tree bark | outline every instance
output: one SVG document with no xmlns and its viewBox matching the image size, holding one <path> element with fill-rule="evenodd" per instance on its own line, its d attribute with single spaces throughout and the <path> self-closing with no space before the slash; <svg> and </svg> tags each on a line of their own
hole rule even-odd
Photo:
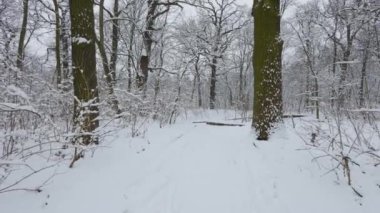
<svg viewBox="0 0 380 213">
<path fill-rule="evenodd" d="M 79 134 L 77 143 L 88 145 L 92 143 L 98 144 L 98 138 L 93 132 L 99 127 L 98 114 L 99 116 L 98 102 L 99 104 L 97 77 L 96 72 L 96 55 L 95 42 L 96 38 L 94 28 L 94 24 L 93 1 L 87 0 L 70 0 L 71 33 L 72 35 L 72 59 L 74 83 L 74 124 L 76 129 L 79 128 Z"/>
<path fill-rule="evenodd" d="M 365 103 L 365 99 L 364 95 L 365 91 L 365 86 L 367 78 L 367 67 L 369 52 L 370 45 L 370 41 L 371 40 L 367 39 L 364 51 L 363 61 L 362 63 L 361 76 L 359 92 L 359 107 L 364 107 Z"/>
<path fill-rule="evenodd" d="M 198 107 L 201 108 L 202 106 L 202 99 L 201 82 L 201 74 L 199 68 L 200 55 L 199 54 L 196 56 L 196 60 L 194 65 L 195 67 L 195 78 L 197 89 Z"/>
<path fill-rule="evenodd" d="M 61 32 L 62 52 L 62 64 L 63 78 L 65 90 L 67 90 L 69 86 L 70 85 L 65 85 L 67 84 L 71 74 L 70 64 L 69 43 L 70 36 L 68 31 L 69 29 L 69 23 L 67 19 L 68 8 L 66 8 L 66 4 L 65 5 L 62 10 L 61 27 Z M 64 1 L 65 3 L 68 1 Z"/>
<path fill-rule="evenodd" d="M 57 82 L 57 85 L 59 89 L 61 88 L 62 80 L 61 58 L 61 43 L 60 45 L 61 27 L 60 20 L 59 7 L 58 0 L 53 0 L 54 5 L 55 19 L 56 28 L 55 29 L 55 45 L 56 63 Z"/>
<path fill-rule="evenodd" d="M 217 78 L 216 74 L 217 70 L 217 61 L 216 57 L 214 57 L 212 58 L 211 69 L 210 88 L 210 109 L 215 109 L 216 93 L 216 84 Z"/>
<path fill-rule="evenodd" d="M 112 23 L 112 34 L 111 38 L 112 42 L 111 47 L 110 66 L 110 70 L 114 83 L 116 82 L 116 69 L 118 54 L 119 31 L 119 22 L 118 20 L 120 12 L 119 9 L 119 0 L 114 0 L 113 16 Z"/>
<path fill-rule="evenodd" d="M 254 54 L 253 58 L 254 70 L 254 101 L 253 114 L 254 116 L 252 125 L 256 128 L 257 136 L 259 140 L 267 140 L 270 134 L 270 132 L 275 123 L 281 120 L 282 114 L 282 84 L 281 65 L 282 43 L 280 36 L 280 22 L 281 18 L 280 13 L 280 0 L 254 0 L 253 17 L 254 15 Z"/>
<path fill-rule="evenodd" d="M 116 76 L 112 73 L 110 64 L 108 63 L 108 59 L 107 54 L 105 49 L 104 32 L 104 0 L 100 0 L 99 7 L 100 7 L 99 12 L 99 40 L 97 40 L 97 44 L 101 57 L 107 85 L 108 92 L 109 98 L 108 96 L 109 103 L 114 111 L 119 114 L 121 112 L 119 108 L 119 103 L 115 94 L 114 93 L 114 89 L 115 81 L 114 76 Z M 114 61 L 114 65 L 116 69 L 116 61 Z M 117 44 L 116 46 L 116 55 L 117 53 Z M 116 56 L 115 58 L 112 60 L 116 60 Z"/>
<path fill-rule="evenodd" d="M 23 18 L 22 23 L 19 40 L 17 58 L 16 62 L 16 66 L 21 72 L 23 71 L 24 61 L 24 51 L 25 47 L 24 44 L 26 35 L 28 18 L 29 6 L 29 0 L 23 0 Z M 17 74 L 16 77 L 17 79 Z"/>
<path fill-rule="evenodd" d="M 137 85 L 140 90 L 143 90 L 146 85 L 148 78 L 150 59 L 151 52 L 153 41 L 152 34 L 154 30 L 154 25 L 156 17 L 155 15 L 157 7 L 158 7 L 158 0 L 149 0 L 147 1 L 148 5 L 148 12 L 146 18 L 146 25 L 145 29 L 143 33 L 144 50 L 141 56 L 140 61 L 140 71 L 137 76 Z"/>
<path fill-rule="evenodd" d="M 333 42 L 333 59 L 332 66 L 333 82 L 331 93 L 331 106 L 333 109 L 337 101 L 335 101 L 337 97 L 336 98 L 337 93 L 334 87 L 335 83 L 336 68 L 337 56 L 338 52 L 337 50 L 338 46 L 336 41 L 334 39 Z M 334 18 L 334 31 L 333 35 L 335 39 L 338 27 L 338 19 L 337 14 Z"/>
<path fill-rule="evenodd" d="M 132 84 L 132 77 L 133 59 L 133 47 L 135 32 L 136 24 L 135 26 L 135 21 L 132 21 L 131 26 L 129 37 L 128 51 L 127 68 L 128 80 L 127 91 L 130 92 L 131 92 Z"/>
<path fill-rule="evenodd" d="M 347 78 L 349 65 L 348 64 L 351 54 L 352 47 L 355 36 L 352 35 L 351 28 L 351 24 L 347 23 L 349 24 L 346 24 L 346 35 L 347 43 L 345 47 L 343 49 L 343 56 L 342 60 L 340 77 L 339 81 L 338 96 L 338 109 L 342 109 L 344 106 L 346 93 L 345 95 L 345 91 L 344 93 L 346 80 Z"/>
</svg>

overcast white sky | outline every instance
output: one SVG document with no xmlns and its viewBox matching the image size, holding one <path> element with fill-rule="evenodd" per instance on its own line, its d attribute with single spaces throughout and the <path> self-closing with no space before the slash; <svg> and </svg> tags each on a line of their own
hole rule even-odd
<svg viewBox="0 0 380 213">
<path fill-rule="evenodd" d="M 237 1 L 241 4 L 245 4 L 251 6 L 252 6 L 253 2 L 253 0 L 239 0 Z"/>
</svg>

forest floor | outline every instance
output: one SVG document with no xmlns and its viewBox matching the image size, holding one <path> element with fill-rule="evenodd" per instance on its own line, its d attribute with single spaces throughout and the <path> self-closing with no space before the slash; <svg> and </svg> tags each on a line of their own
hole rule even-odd
<svg viewBox="0 0 380 213">
<path fill-rule="evenodd" d="M 313 162 L 314 154 L 304 150 L 304 143 L 297 134 L 297 128 L 293 129 L 291 122 L 285 122 L 267 142 L 253 140 L 255 136 L 248 121 L 243 127 L 213 126 L 202 123 L 192 123 L 196 121 L 206 121 L 234 123 L 242 123 L 228 119 L 233 117 L 232 113 L 218 112 L 205 112 L 200 115 L 193 115 L 179 121 L 174 125 L 161 128 L 156 124 L 149 124 L 146 134 L 131 139 L 128 130 L 122 130 L 113 136 L 108 138 L 106 143 L 95 151 L 92 158 L 88 155 L 74 165 L 74 169 L 67 169 L 67 163 L 54 170 L 59 174 L 47 182 L 40 193 L 21 191 L 0 194 L 0 213 L 38 213 L 42 212 L 55 213 L 278 213 L 320 213 L 324 212 L 345 213 L 377 213 L 380 208 L 380 168 L 366 170 L 365 175 L 362 168 L 354 172 L 353 184 L 363 197 L 359 197 L 346 182 L 344 178 L 336 179 L 341 171 L 328 173 L 322 162 Z"/>
</svg>

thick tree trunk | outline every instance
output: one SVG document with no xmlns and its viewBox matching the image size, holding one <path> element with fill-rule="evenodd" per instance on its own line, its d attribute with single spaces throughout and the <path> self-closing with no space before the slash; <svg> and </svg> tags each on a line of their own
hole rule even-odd
<svg viewBox="0 0 380 213">
<path fill-rule="evenodd" d="M 137 72 L 137 85 L 139 90 L 142 91 L 142 97 L 145 98 L 147 91 L 147 84 L 150 67 L 151 56 L 153 41 L 154 43 L 153 37 L 153 33 L 155 25 L 155 21 L 159 16 L 167 13 L 169 9 L 162 11 L 157 11 L 157 9 L 160 4 L 159 0 L 147 0 L 148 8 L 146 19 L 146 24 L 145 29 L 143 33 L 143 44 L 144 42 L 143 51 L 140 60 L 140 72 Z M 161 53 L 161 61 L 163 64 L 162 53 Z M 165 18 L 165 25 L 167 20 Z"/>
<path fill-rule="evenodd" d="M 271 129 L 282 117 L 282 84 L 281 65 L 282 43 L 280 36 L 280 0 L 254 0 L 253 17 L 254 15 L 254 54 L 253 58 L 254 70 L 254 90 L 253 125 L 256 129 L 257 135 L 259 140 L 267 140 L 270 134 Z"/>
<path fill-rule="evenodd" d="M 22 23 L 19 40 L 17 56 L 16 65 L 19 70 L 19 71 L 23 71 L 24 61 L 24 49 L 25 49 L 24 45 L 27 29 L 28 16 L 29 8 L 29 0 L 23 0 L 23 18 Z M 17 74 L 16 77 L 17 79 Z"/>
<path fill-rule="evenodd" d="M 96 55 L 95 42 L 96 38 L 94 28 L 94 23 L 93 2 L 88 0 L 70 0 L 71 29 L 72 39 L 72 59 L 74 83 L 74 123 L 79 130 L 79 136 L 76 142 L 82 144 L 87 145 L 93 143 L 98 143 L 98 139 L 94 132 L 99 125 L 98 117 L 99 113 L 98 106 L 99 101 L 98 92 L 98 88 L 96 70 Z"/>
<path fill-rule="evenodd" d="M 69 86 L 67 81 L 69 80 L 71 74 L 70 69 L 70 61 L 69 63 L 70 57 L 69 48 L 70 44 L 69 39 L 70 39 L 69 30 L 69 23 L 67 19 L 68 8 L 66 8 L 66 4 L 65 5 L 62 10 L 61 28 L 61 32 L 62 52 L 62 63 L 63 79 L 65 86 L 64 85 L 65 89 L 69 89 L 67 88 Z M 66 0 L 64 2 L 66 3 Z"/>
<path fill-rule="evenodd" d="M 157 7 L 158 7 L 158 0 L 149 0 L 147 1 L 148 5 L 148 10 L 146 18 L 146 25 L 145 29 L 143 33 L 144 50 L 141 56 L 140 61 L 140 71 L 137 76 L 137 85 L 140 90 L 144 90 L 144 87 L 145 89 L 148 78 L 150 59 L 153 41 L 152 34 L 154 30 L 154 25 L 156 17 L 155 15 Z"/>
</svg>

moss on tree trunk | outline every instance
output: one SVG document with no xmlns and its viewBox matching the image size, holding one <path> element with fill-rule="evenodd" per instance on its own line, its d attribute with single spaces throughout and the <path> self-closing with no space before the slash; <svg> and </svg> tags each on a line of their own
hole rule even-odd
<svg viewBox="0 0 380 213">
<path fill-rule="evenodd" d="M 259 140 L 267 140 L 271 130 L 275 123 L 282 119 L 282 82 L 281 67 L 282 41 L 280 37 L 280 0 L 254 0 L 253 14 L 254 18 L 254 54 L 253 58 L 254 70 L 254 93 L 253 116 L 253 125 L 256 129 Z"/>
</svg>

